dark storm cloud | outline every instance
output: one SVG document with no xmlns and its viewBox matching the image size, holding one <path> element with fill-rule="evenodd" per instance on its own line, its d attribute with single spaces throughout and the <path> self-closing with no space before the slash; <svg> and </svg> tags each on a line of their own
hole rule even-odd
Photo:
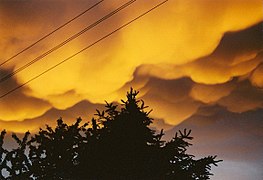
<svg viewBox="0 0 263 180">
<path fill-rule="evenodd" d="M 243 112 L 263 107 L 263 93 L 262 89 L 260 89 L 251 85 L 251 84 L 248 80 L 244 80 L 244 81 L 239 82 L 236 87 L 229 95 L 224 97 L 218 101 L 218 105 L 219 104 L 228 108 L 227 109 L 233 112 Z"/>
<path fill-rule="evenodd" d="M 254 53 L 260 52 L 263 48 L 263 41 L 262 26 L 263 26 L 262 22 L 259 23 L 254 25 L 250 27 L 240 31 L 236 32 L 229 32 L 225 33 L 219 44 L 215 50 L 211 55 L 211 58 L 216 57 L 214 58 L 219 58 L 223 61 L 228 64 L 231 64 L 236 56 L 249 53 L 249 52 Z"/>
<path fill-rule="evenodd" d="M 262 22 L 246 29 L 240 31 L 227 33 L 225 34 L 217 47 L 211 55 L 198 59 L 191 63 L 184 65 L 183 69 L 187 72 L 191 72 L 191 74 L 185 74 L 191 77 L 194 81 L 202 83 L 215 84 L 220 83 L 224 83 L 230 80 L 234 77 L 241 76 L 248 74 L 254 70 L 263 60 L 260 54 L 263 49 L 262 42 Z"/>
<path fill-rule="evenodd" d="M 211 84 L 215 84 L 224 83 L 231 80 L 234 77 L 243 76 L 248 74 L 255 70 L 263 60 L 261 54 L 262 49 L 263 51 L 262 42 L 262 22 L 259 23 L 244 30 L 226 33 L 223 37 L 216 49 L 209 55 L 198 59 L 192 60 L 192 62 L 180 65 L 168 64 L 163 64 L 153 65 L 147 64 L 143 65 L 139 68 L 137 73 L 141 76 L 154 76 L 165 79 L 175 79 L 187 76 L 197 83 Z"/>
<path fill-rule="evenodd" d="M 185 129 L 183 128 L 191 129 L 194 140 L 192 141 L 193 145 L 188 152 L 192 153 L 198 156 L 211 155 L 217 155 L 219 159 L 223 159 L 223 161 L 216 170 L 214 179 L 235 179 L 240 176 L 245 179 L 259 179 L 262 175 L 262 160 L 263 144 L 262 140 L 263 136 L 263 108 L 259 109 L 240 113 L 229 112 L 226 108 L 217 105 L 215 106 L 208 106 L 200 108 L 197 113 L 169 131 L 166 131 L 166 138 L 168 139 L 174 135 L 175 131 Z"/>
<path fill-rule="evenodd" d="M 16 120 L 20 121 L 24 119 L 23 118 L 27 117 L 31 117 L 32 118 L 40 115 L 47 111 L 51 106 L 48 102 L 40 99 L 28 96 L 24 93 L 30 89 L 24 88 L 20 88 L 11 94 L 0 99 L 0 119 L 7 121 L 12 120 Z M 15 78 L 10 78 L 6 81 L 1 83 L 0 86 L 0 90 L 1 96 L 9 92 L 10 90 L 15 88 L 20 85 Z M 2 75 L 11 73 L 13 71 L 11 70 L 6 70 L 0 69 L 0 73 L 2 78 Z M 20 117 L 20 120 L 15 118 Z M 2 129 L 5 126 L 1 126 Z"/>
<path fill-rule="evenodd" d="M 97 2 L 96 0 L 82 1 L 82 3 L 74 3 L 70 0 L 1 0 L 0 7 L 0 15 L 6 18 L 1 21 L 1 24 L 6 24 L 3 22 L 11 22 L 9 21 L 17 22 L 17 24 L 21 23 L 21 25 L 44 24 L 48 26 L 54 23 L 58 23 L 63 20 L 65 16 L 69 15 L 73 12 L 68 12 L 69 8 L 76 7 L 74 6 L 83 7 L 88 7 L 93 4 Z"/>
<path fill-rule="evenodd" d="M 173 80 L 164 80 L 156 78 L 150 78 L 144 87 L 140 89 L 145 94 L 141 97 L 146 101 L 146 103 L 150 105 L 154 110 L 152 114 L 154 117 L 164 119 L 167 124 L 175 125 L 194 114 L 202 103 L 195 100 L 188 95 L 192 87 L 193 83 L 189 78 L 184 78 Z"/>
<path fill-rule="evenodd" d="M 235 112 L 243 112 L 263 107 L 263 94 L 261 89 L 252 85 L 249 81 L 251 74 L 256 70 L 254 77 L 259 79 L 260 72 L 256 72 L 261 68 L 260 64 L 263 62 L 262 49 L 262 21 L 260 23 L 240 31 L 226 33 L 215 50 L 210 55 L 196 60 L 190 63 L 181 66 L 167 65 L 156 65 L 146 64 L 142 65 L 135 70 L 133 80 L 125 84 L 122 89 L 126 88 L 133 85 L 141 90 L 145 95 L 144 97 L 152 103 L 159 102 L 163 105 L 176 106 L 168 103 L 175 102 L 179 102 L 183 104 L 189 102 L 188 108 L 196 109 L 204 104 L 219 104 L 225 107 L 230 111 Z M 189 83 L 185 83 L 186 78 L 183 76 L 190 76 L 192 81 L 188 79 Z M 194 111 L 188 114 L 192 114 L 196 111 Z M 178 104 L 179 108 L 183 107 Z M 181 102 L 182 97 L 184 100 Z M 161 109 L 160 107 L 155 109 Z M 176 118 L 173 120 L 176 122 Z"/>
<path fill-rule="evenodd" d="M 244 160 L 255 161 L 259 160 L 261 158 L 261 154 L 263 150 L 263 144 L 261 140 L 263 137 L 262 129 L 263 127 L 262 119 L 263 121 L 263 109 L 254 110 L 241 113 L 236 113 L 230 112 L 225 108 L 221 106 L 209 106 L 200 108 L 198 112 L 193 116 L 187 119 L 179 125 L 170 131 L 166 134 L 168 137 L 173 135 L 174 131 L 184 128 L 187 128 L 193 130 L 193 136 L 197 138 L 194 139 L 194 146 L 192 150 L 199 153 L 212 154 L 216 154 L 220 157 L 226 160 L 236 160 L 240 159 Z"/>
</svg>

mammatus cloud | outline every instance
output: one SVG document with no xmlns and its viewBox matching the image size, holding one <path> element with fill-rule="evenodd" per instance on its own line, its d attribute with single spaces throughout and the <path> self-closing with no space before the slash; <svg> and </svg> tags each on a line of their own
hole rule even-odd
<svg viewBox="0 0 263 180">
<path fill-rule="evenodd" d="M 188 95 L 192 87 L 193 83 L 190 79 L 186 78 L 175 80 L 164 80 L 151 78 L 144 88 L 149 89 L 147 93 L 142 97 L 146 102 L 148 104 L 153 108 L 152 116 L 157 118 L 164 119 L 166 123 L 171 125 L 175 125 L 189 117 L 194 114 L 202 103 L 199 102 L 193 99 Z M 143 89 L 142 87 L 142 91 L 144 91 Z"/>
<path fill-rule="evenodd" d="M 263 88 L 263 77 L 262 79 L 263 75 L 263 65 L 262 63 L 252 72 L 252 76 L 251 74 L 250 79 L 253 85 L 260 88 Z"/>
<path fill-rule="evenodd" d="M 185 119 L 195 114 L 197 109 L 205 105 L 213 105 L 218 104 L 225 107 L 232 112 L 243 112 L 254 109 L 261 108 L 263 104 L 263 94 L 262 90 L 255 86 L 256 82 L 261 81 L 260 72 L 261 65 L 263 61 L 262 52 L 262 35 L 261 30 L 262 22 L 243 30 L 225 34 L 215 50 L 209 55 L 191 62 L 182 65 L 164 64 L 155 65 L 151 64 L 147 64 L 139 66 L 134 74 L 134 79 L 126 84 L 124 89 L 133 85 L 142 90 L 145 99 L 149 100 L 150 104 L 153 104 L 157 112 L 152 114 L 157 117 L 165 119 L 166 123 L 175 125 L 181 122 Z M 190 78 L 187 85 L 181 81 L 187 77 Z M 152 84 L 152 77 L 158 77 L 159 80 Z M 176 104 L 171 103 L 175 100 L 180 103 Z M 161 108 L 156 104 L 162 104 Z M 139 80 L 145 84 L 138 83 Z M 166 92 L 165 88 L 171 90 Z M 183 89 L 180 91 L 175 89 Z M 120 91 L 123 92 L 123 87 Z M 176 114 L 171 116 L 170 114 Z"/>
<path fill-rule="evenodd" d="M 255 69 L 263 62 L 262 57 L 261 51 L 263 50 L 262 41 L 262 22 L 261 22 L 247 29 L 235 32 L 227 33 L 225 34 L 218 45 L 215 49 L 211 54 L 188 63 L 182 65 L 166 64 L 164 63 L 156 65 L 147 65 L 141 66 L 137 72 L 138 75 L 143 76 L 147 75 L 156 76 L 160 78 L 169 79 L 175 79 L 187 76 L 197 83 L 210 84 L 221 84 L 230 81 L 232 78 L 246 75 L 250 73 Z"/>
<path fill-rule="evenodd" d="M 194 99 L 202 102 L 206 104 L 211 104 L 215 103 L 222 98 L 229 95 L 236 87 L 237 86 L 235 82 L 232 82 L 235 80 L 222 84 L 219 84 L 211 85 L 195 83 L 193 86 L 189 95 Z"/>
<path fill-rule="evenodd" d="M 90 121 L 94 115 L 96 109 L 103 109 L 105 105 L 101 104 L 93 104 L 87 101 L 81 101 L 73 106 L 68 108 L 64 110 L 60 110 L 55 108 L 50 109 L 40 116 L 33 118 L 27 118 L 24 120 L 19 122 L 19 121 L 12 120 L 14 121 L 4 121 L 0 120 L 0 130 L 5 129 L 18 133 L 23 133 L 28 130 L 31 132 L 35 132 L 39 130 L 39 127 L 43 127 L 47 124 L 51 126 L 55 126 L 56 124 L 56 120 L 63 117 L 63 121 L 69 124 L 75 122 L 76 118 L 81 117 L 84 123 L 85 122 L 90 122 Z"/>
<path fill-rule="evenodd" d="M 230 95 L 224 97 L 219 100 L 218 103 L 219 104 L 226 107 L 229 111 L 234 112 L 239 112 L 239 113 L 263 107 L 263 94 L 262 90 L 252 86 L 250 82 L 245 80 L 245 81 L 240 82 L 235 90 L 232 91 Z"/>
<path fill-rule="evenodd" d="M 262 119 L 263 115 L 262 113 L 263 109 L 261 108 L 254 110 L 241 113 L 229 112 L 226 108 L 217 105 L 213 106 L 214 105 L 200 108 L 195 115 L 187 119 L 172 130 L 168 131 L 166 135 L 169 137 L 173 134 L 175 129 L 177 130 L 185 128 L 192 129 L 194 137 L 195 137 L 194 142 L 197 151 L 201 150 L 200 152 L 207 154 L 217 153 L 223 158 L 234 160 L 239 160 L 243 155 L 242 160 L 255 161 L 260 158 L 260 153 L 263 148 L 263 143 L 259 141 L 263 135 L 262 130 Z M 208 142 L 210 142 L 211 147 L 204 149 Z M 213 141 L 214 138 L 217 141 Z M 241 139 L 244 138 L 244 141 Z M 250 151 L 248 150 L 250 147 Z M 225 147 L 218 147 L 223 146 Z"/>
<path fill-rule="evenodd" d="M 154 111 L 149 115 L 158 121 L 153 126 L 158 129 L 164 128 L 168 137 L 174 136 L 174 127 L 178 129 L 188 128 L 193 130 L 194 141 L 193 154 L 208 155 L 216 154 L 224 161 L 216 173 L 215 179 L 247 179 L 260 179 L 262 166 L 261 158 L 263 149 L 262 138 L 263 79 L 262 28 L 262 0 L 170 0 L 165 5 L 106 40 L 20 89 L 0 100 L 0 129 L 4 129 L 18 133 L 23 133 L 28 130 L 35 133 L 40 126 L 47 124 L 54 126 L 57 118 L 61 117 L 68 123 L 72 123 L 78 116 L 82 117 L 85 122 L 91 119 L 96 109 L 103 109 L 104 99 L 109 102 L 124 99 L 127 92 L 131 86 L 140 91 L 139 95 Z M 34 42 L 88 7 L 97 2 L 96 0 L 35 1 L 1 0 L 0 5 L 0 63 Z M 9 90 L 23 83 L 76 52 L 148 9 L 161 1 L 157 0 L 148 1 L 138 0 L 135 4 L 58 50 L 0 85 L 0 96 Z M 127 1 L 121 0 L 107 0 L 58 33 L 54 34 L 0 68 L 0 77 L 17 69 L 116 8 Z"/>
<path fill-rule="evenodd" d="M 15 120 L 18 121 L 22 121 L 27 118 L 34 118 L 45 113 L 46 111 L 52 107 L 51 104 L 44 100 L 37 98 L 28 96 L 24 94 L 25 88 L 21 88 L 16 91 L 13 92 L 13 95 L 7 98 L 2 98 L 0 102 L 0 120 L 5 121 Z M 6 93 L 7 92 L 11 89 L 18 86 L 19 85 L 15 78 L 11 78 L 8 82 L 4 83 L 0 87 L 0 91 L 1 95 Z M 12 70 L 6 71 L 8 70 L 0 70 L 0 74 L 7 74 L 11 72 L 12 72 Z"/>
<path fill-rule="evenodd" d="M 263 150 L 263 144 L 261 140 L 263 136 L 262 129 L 263 110 L 262 108 L 255 110 L 239 113 L 229 112 L 225 107 L 217 106 L 208 106 L 199 109 L 197 113 L 166 133 L 167 137 L 174 136 L 174 131 L 185 128 L 192 130 L 192 134 L 194 138 L 193 143 L 193 147 L 189 150 L 195 154 L 199 154 L 200 156 L 217 154 L 219 158 L 223 159 L 222 164 L 217 168 L 215 170 L 213 178 L 217 180 L 222 179 L 235 179 L 239 178 L 250 179 L 260 179 L 262 176 L 261 166 L 262 167 L 261 155 Z M 247 169 L 242 168 L 247 166 Z"/>
<path fill-rule="evenodd" d="M 2 117 L 2 121 L 21 120 L 31 118 L 36 118 L 48 110 L 53 108 L 66 111 L 82 100 L 87 100 L 94 104 L 106 101 L 119 101 L 131 85 L 141 90 L 141 95 L 154 110 L 153 115 L 171 125 L 175 125 L 195 114 L 201 106 L 209 104 L 219 104 L 226 107 L 231 111 L 246 111 L 260 106 L 259 102 L 240 109 L 234 107 L 229 101 L 234 97 L 240 82 L 249 78 L 253 85 L 261 86 L 260 76 L 262 59 L 261 50 L 261 24 L 255 24 L 262 20 L 261 4 L 259 0 L 249 1 L 213 1 L 204 0 L 194 1 L 177 0 L 171 1 L 161 8 L 100 44 L 31 83 L 22 92 L 24 98 L 24 107 L 30 116 L 9 108 Z M 70 1 L 57 1 L 39 2 L 30 1 L 14 2 L 2 1 L 0 5 L 1 11 L 0 15 L 3 26 L 0 31 L 2 41 L 1 47 L 1 61 L 6 59 L 24 47 L 50 31 L 95 2 L 78 3 Z M 82 37 L 70 43 L 51 55 L 15 76 L 18 85 L 50 67 L 132 18 L 154 5 L 157 1 L 147 2 L 139 1 L 109 21 L 97 27 Z M 85 16 L 57 34 L 49 38 L 2 68 L 15 70 L 76 32 L 117 7 L 122 1 L 107 1 Z M 34 113 L 30 113 L 33 105 L 31 98 L 43 101 L 43 107 L 39 105 Z M 16 99 L 18 95 L 14 94 L 5 98 Z M 213 16 L 209 15 L 207 9 L 213 9 Z M 2 102 L 5 107 L 11 102 L 6 100 Z M 240 94 L 248 92 L 246 88 Z"/>
</svg>

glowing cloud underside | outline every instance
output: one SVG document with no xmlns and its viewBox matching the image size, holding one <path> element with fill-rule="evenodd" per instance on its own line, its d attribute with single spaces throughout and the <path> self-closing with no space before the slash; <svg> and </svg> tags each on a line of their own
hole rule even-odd
<svg viewBox="0 0 263 180">
<path fill-rule="evenodd" d="M 152 115 L 156 118 L 164 119 L 164 122 L 170 125 L 176 125 L 196 113 L 199 108 L 205 105 L 220 105 L 233 112 L 242 112 L 258 108 L 263 106 L 262 90 L 258 89 L 263 87 L 262 44 L 261 24 L 256 24 L 263 20 L 261 0 L 222 0 L 218 1 L 202 0 L 175 0 L 168 3 L 110 38 L 39 78 L 18 91 L 0 100 L 0 128 L 5 127 L 12 131 L 23 132 L 29 129 L 34 130 L 46 123 L 40 120 L 48 110 L 56 109 L 66 113 L 79 102 L 86 100 L 94 104 L 109 101 L 118 101 L 125 96 L 125 92 L 132 86 L 142 91 L 141 95 L 154 110 Z M 90 1 L 78 3 L 70 1 L 51 1 L 47 2 L 39 1 L 16 1 L 12 2 L 2 1 L 0 5 L 0 17 L 1 21 L 0 38 L 0 60 L 3 61 L 52 30 L 77 13 L 94 4 L 95 1 Z M 132 6 L 62 48 L 4 83 L 0 84 L 0 92 L 2 93 L 24 82 L 57 63 L 136 16 L 160 2 L 156 0 L 151 2 L 139 1 Z M 18 68 L 117 7 L 125 1 L 107 1 L 63 30 L 47 39 L 1 68 L 1 76 Z M 30 118 L 36 123 L 19 122 Z M 51 118 L 58 118 L 60 114 L 47 116 Z M 234 103 L 237 99 L 241 101 L 238 106 Z M 79 112 L 74 116 L 86 115 Z"/>
</svg>

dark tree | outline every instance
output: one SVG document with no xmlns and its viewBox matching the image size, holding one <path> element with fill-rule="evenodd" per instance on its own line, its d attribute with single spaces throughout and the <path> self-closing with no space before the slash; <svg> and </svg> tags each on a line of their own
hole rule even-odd
<svg viewBox="0 0 263 180">
<path fill-rule="evenodd" d="M 5 159 L 7 152 L 8 151 L 3 148 L 3 142 L 4 144 L 3 140 L 6 133 L 6 131 L 2 131 L 0 137 L 0 168 L 1 170 L 0 179 L 4 179 L 3 172 L 4 169 L 5 171 L 6 167 L 6 163 Z"/>
<path fill-rule="evenodd" d="M 32 174 L 30 171 L 31 164 L 26 152 L 27 148 L 30 143 L 28 139 L 30 133 L 28 132 L 27 131 L 21 141 L 15 134 L 11 135 L 18 145 L 18 147 L 17 148 L 10 151 L 7 150 L 2 147 L 1 148 L 2 153 L 1 172 L 1 178 L 5 179 L 9 180 L 13 180 L 30 179 Z M 2 142 L 4 137 L 5 132 L 4 130 L 1 134 L 1 138 L 0 142 Z M 5 178 L 4 178 L 2 174 L 5 169 L 6 174 Z M 2 143 L 0 145 L 4 145 Z"/>
<path fill-rule="evenodd" d="M 40 129 L 39 133 L 34 136 L 31 141 L 29 157 L 31 161 L 32 165 L 31 171 L 36 179 L 46 179 L 50 180 L 54 179 L 75 179 L 74 175 L 78 175 L 74 172 L 79 164 L 77 160 L 79 155 L 78 152 L 81 146 L 85 141 L 84 133 L 80 133 L 86 131 L 86 125 L 80 126 L 81 119 L 79 117 L 74 125 L 69 126 L 60 119 L 57 122 L 57 127 L 53 130 L 50 126 L 46 125 L 46 130 Z"/>
<path fill-rule="evenodd" d="M 173 139 L 168 142 L 162 141 L 163 131 L 157 133 L 149 127 L 153 120 L 149 115 L 150 111 L 146 111 L 147 107 L 142 100 L 137 100 L 137 96 L 138 92 L 132 89 L 127 94 L 127 101 L 122 100 L 121 107 L 106 102 L 106 109 L 102 111 L 97 110 L 96 117 L 90 124 L 81 125 L 81 120 L 79 117 L 75 124 L 69 126 L 60 119 L 57 122 L 57 127 L 53 128 L 47 126 L 32 137 L 30 141 L 27 140 L 29 133 L 26 134 L 22 141 L 15 136 L 13 136 L 19 145 L 19 147 L 10 152 L 3 149 L 2 146 L 5 132 L 1 133 L 0 145 L 2 156 L 0 163 L 2 169 L 8 167 L 9 175 L 10 179 L 20 178 L 21 179 L 41 179 L 45 180 L 60 179 L 84 180 L 89 179 L 93 180 L 116 179 L 145 179 L 158 180 L 162 179 L 205 180 L 211 176 L 211 165 L 216 165 L 222 160 L 215 160 L 216 156 L 210 156 L 199 159 L 195 159 L 193 155 L 187 154 L 186 149 L 192 145 L 188 142 L 194 138 L 190 136 L 191 131 L 185 129 L 176 133 Z M 29 153 L 26 157 L 26 147 L 29 147 Z M 8 166 L 7 162 L 11 162 L 12 166 Z"/>
</svg>

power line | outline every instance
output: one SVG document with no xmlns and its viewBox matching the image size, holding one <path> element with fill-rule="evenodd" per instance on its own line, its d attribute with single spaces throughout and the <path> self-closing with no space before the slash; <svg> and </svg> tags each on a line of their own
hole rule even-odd
<svg viewBox="0 0 263 180">
<path fill-rule="evenodd" d="M 52 48 L 34 59 L 26 64 L 20 67 L 11 73 L 7 75 L 0 79 L 0 83 L 4 82 L 5 81 L 13 76 L 18 73 L 22 71 L 38 61 L 39 61 L 51 53 L 62 47 L 71 41 L 75 39 L 87 31 L 95 27 L 115 14 L 124 9 L 136 1 L 137 0 L 130 0 L 121 6 L 103 17 L 97 21 L 93 23 L 79 32 L 75 34 L 61 43 Z"/>
<path fill-rule="evenodd" d="M 45 39 L 59 30 L 72 22 L 86 13 L 91 10 L 105 0 L 102 0 L 98 2 L 84 11 L 79 14 L 68 21 L 55 29 L 38 40 L 32 44 L 20 51 L 6 60 L 4 62 L 0 63 L 0 67 L 7 63 L 24 52 L 31 48 L 40 42 Z"/>
<path fill-rule="evenodd" d="M 51 67 L 34 77 L 24 83 L 20 85 L 0 96 L 0 99 L 3 98 L 16 90 L 21 88 L 27 84 L 38 78 L 43 75 L 52 70 L 58 66 L 73 58 L 79 54 L 90 48 L 100 42 L 104 40 L 112 35 L 117 32 L 129 25 L 137 20 L 141 18 L 152 11 L 156 9 L 167 2 L 169 1 L 167 0 L 165 0 L 160 3 L 135 18 L 124 24 L 118 28 L 111 32 L 94 42 L 82 49 L 76 53 L 70 56 L 62 61 Z"/>
</svg>

